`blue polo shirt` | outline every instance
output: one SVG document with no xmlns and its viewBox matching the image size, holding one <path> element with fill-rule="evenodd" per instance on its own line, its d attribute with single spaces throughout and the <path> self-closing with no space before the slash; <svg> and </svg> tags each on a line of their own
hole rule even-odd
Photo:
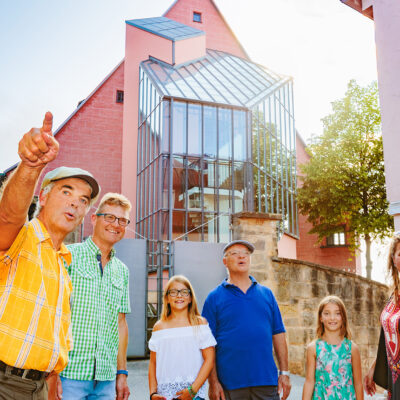
<svg viewBox="0 0 400 400">
<path fill-rule="evenodd" d="M 207 296 L 202 314 L 208 321 L 213 334 L 217 342 L 216 351 L 216 364 L 218 377 L 224 389 L 231 390 L 247 387 L 270 385 L 274 386 L 278 385 L 278 372 L 273 357 L 272 336 L 285 331 L 280 311 L 274 295 L 270 289 L 257 283 L 254 278 L 250 277 L 252 284 L 245 294 L 237 286 L 230 284 L 225 280 Z"/>
</svg>

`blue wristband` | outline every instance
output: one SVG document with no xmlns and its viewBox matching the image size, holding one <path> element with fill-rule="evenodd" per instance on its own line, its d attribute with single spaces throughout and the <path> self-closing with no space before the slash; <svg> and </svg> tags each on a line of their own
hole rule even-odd
<svg viewBox="0 0 400 400">
<path fill-rule="evenodd" d="M 126 370 L 117 370 L 117 373 L 115 374 L 120 375 L 120 374 L 128 376 L 128 371 Z"/>
</svg>

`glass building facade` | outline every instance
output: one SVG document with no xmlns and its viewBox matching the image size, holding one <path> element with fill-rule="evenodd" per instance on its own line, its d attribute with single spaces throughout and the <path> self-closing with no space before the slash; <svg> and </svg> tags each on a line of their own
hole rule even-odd
<svg viewBox="0 0 400 400">
<path fill-rule="evenodd" d="M 205 58 L 176 68 L 152 58 L 140 64 L 137 198 L 137 231 L 139 235 L 153 241 L 165 241 L 182 240 L 216 242 L 228 242 L 231 238 L 229 215 L 244 211 L 252 211 L 283 214 L 281 231 L 297 237 L 298 233 L 296 195 L 296 167 L 292 85 L 291 79 L 277 74 L 249 61 L 219 51 L 208 50 Z"/>
</svg>

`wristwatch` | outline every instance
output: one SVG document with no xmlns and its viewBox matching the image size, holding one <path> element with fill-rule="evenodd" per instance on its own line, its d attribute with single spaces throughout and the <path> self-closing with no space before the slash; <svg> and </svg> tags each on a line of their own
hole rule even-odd
<svg viewBox="0 0 400 400">
<path fill-rule="evenodd" d="M 117 375 L 122 375 L 120 374 L 128 376 L 128 371 L 126 370 L 117 370 L 116 376 Z"/>
<path fill-rule="evenodd" d="M 279 376 L 282 375 L 290 377 L 290 372 L 288 371 L 279 371 Z"/>
</svg>

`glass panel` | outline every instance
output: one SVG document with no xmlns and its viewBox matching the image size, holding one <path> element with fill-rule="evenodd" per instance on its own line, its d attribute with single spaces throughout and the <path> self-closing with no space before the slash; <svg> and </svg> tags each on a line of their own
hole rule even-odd
<svg viewBox="0 0 400 400">
<path fill-rule="evenodd" d="M 205 106 L 203 107 L 204 123 L 204 157 L 211 158 L 216 158 L 217 152 L 217 110 L 215 107 Z"/>
<path fill-rule="evenodd" d="M 162 172 L 161 170 L 162 178 L 161 188 L 162 190 L 162 203 L 161 207 L 164 208 L 169 208 L 169 159 L 163 156 L 162 161 Z"/>
<path fill-rule="evenodd" d="M 253 184 L 254 192 L 254 210 L 258 213 L 261 208 L 261 189 L 260 185 L 261 175 L 260 169 L 256 166 L 254 166 L 253 169 L 253 176 L 254 186 Z"/>
<path fill-rule="evenodd" d="M 204 209 L 206 210 L 213 211 L 217 210 L 217 189 L 216 191 L 217 184 L 217 175 L 216 166 L 215 162 L 204 160 L 203 168 L 204 190 Z"/>
<path fill-rule="evenodd" d="M 162 105 L 163 109 L 163 125 L 161 135 L 162 133 L 162 152 L 168 152 L 169 150 L 169 141 L 170 121 L 170 102 L 168 101 L 163 101 Z"/>
<path fill-rule="evenodd" d="M 180 157 L 174 157 L 173 160 L 173 208 L 184 209 L 186 204 L 186 192 L 185 188 L 186 184 L 186 177 L 184 165 L 184 159 Z"/>
<path fill-rule="evenodd" d="M 217 219 L 215 214 L 204 214 L 204 223 L 206 223 L 203 228 L 204 236 L 204 241 L 207 242 L 213 242 L 211 243 L 217 242 Z"/>
<path fill-rule="evenodd" d="M 183 211 L 174 211 L 173 213 L 172 228 L 172 239 L 176 239 L 176 238 L 180 237 L 186 232 L 185 227 L 185 212 Z M 181 240 L 185 238 L 183 237 L 182 237 Z"/>
<path fill-rule="evenodd" d="M 186 153 L 186 129 L 187 123 L 186 110 L 186 103 L 178 102 L 173 102 L 173 127 L 172 150 L 173 154 L 181 154 Z"/>
<path fill-rule="evenodd" d="M 230 222 L 229 224 L 230 217 L 227 215 L 221 215 L 219 218 L 219 242 L 224 243 L 228 243 L 230 240 L 230 234 L 229 230 Z"/>
<path fill-rule="evenodd" d="M 218 113 L 218 139 L 219 137 L 218 143 L 219 151 L 218 155 L 219 159 L 232 159 L 232 110 L 229 109 L 219 108 Z"/>
<path fill-rule="evenodd" d="M 189 241 L 201 241 L 202 239 L 201 230 L 202 232 L 201 224 L 202 226 L 202 216 L 201 212 L 197 212 L 189 211 L 187 214 L 187 231 L 189 232 L 187 236 Z"/>
<path fill-rule="evenodd" d="M 148 168 L 149 173 L 148 178 L 148 184 L 147 188 L 148 194 L 148 215 L 152 214 L 154 210 L 153 209 L 153 193 L 154 195 L 153 188 L 154 177 L 153 174 L 153 164 L 150 164 Z"/>
<path fill-rule="evenodd" d="M 244 161 L 246 157 L 246 111 L 241 111 L 235 110 L 234 113 L 234 159 L 237 161 Z"/>
<path fill-rule="evenodd" d="M 139 128 L 138 133 L 138 155 L 137 153 L 138 161 L 138 172 L 140 172 L 141 171 L 143 167 L 143 163 L 142 156 L 143 155 L 142 151 L 139 151 L 139 149 L 142 149 L 142 139 L 143 135 L 142 130 L 143 130 L 143 126 Z"/>
<path fill-rule="evenodd" d="M 188 164 L 187 172 L 188 182 L 188 208 L 191 209 L 201 210 L 201 188 L 202 184 L 201 159 L 199 158 L 188 158 L 187 162 Z"/>
<path fill-rule="evenodd" d="M 164 211 L 162 212 L 161 213 L 161 239 L 164 240 L 169 240 L 168 233 L 169 224 L 168 221 L 168 217 L 169 213 L 165 211 Z"/>
<path fill-rule="evenodd" d="M 245 186 L 244 175 L 245 163 L 234 163 L 234 200 L 233 198 L 234 205 L 234 213 L 240 212 L 244 210 L 245 192 Z"/>
<path fill-rule="evenodd" d="M 146 168 L 144 171 L 144 197 L 143 212 L 143 216 L 146 217 L 148 216 L 148 202 L 149 194 L 148 190 L 149 184 L 149 168 Z"/>
<path fill-rule="evenodd" d="M 140 221 L 142 217 L 141 215 L 141 211 L 142 207 L 141 208 L 142 197 L 141 199 L 142 193 L 141 182 L 142 178 L 142 174 L 140 174 L 138 175 L 137 184 L 137 194 L 138 192 L 137 198 L 137 202 L 138 202 L 136 211 L 137 221 Z"/>
<path fill-rule="evenodd" d="M 218 193 L 219 205 L 219 212 L 230 212 L 232 207 L 231 203 L 232 199 L 232 185 L 231 166 L 231 162 L 220 162 L 218 168 L 218 175 L 219 189 Z"/>
<path fill-rule="evenodd" d="M 154 117 L 155 125 L 154 136 L 153 155 L 153 159 L 155 159 L 160 153 L 160 141 L 161 135 L 160 128 L 160 119 L 161 105 L 162 104 L 158 105 L 154 112 Z"/>
<path fill-rule="evenodd" d="M 188 154 L 194 155 L 197 154 L 199 155 L 202 154 L 202 123 L 201 106 L 196 104 L 189 104 L 188 107 Z"/>
<path fill-rule="evenodd" d="M 160 195 L 161 191 L 160 180 L 160 171 L 161 173 L 160 166 L 160 158 L 155 159 L 154 168 L 154 196 L 154 210 L 156 211 L 160 209 L 161 207 Z"/>
</svg>

